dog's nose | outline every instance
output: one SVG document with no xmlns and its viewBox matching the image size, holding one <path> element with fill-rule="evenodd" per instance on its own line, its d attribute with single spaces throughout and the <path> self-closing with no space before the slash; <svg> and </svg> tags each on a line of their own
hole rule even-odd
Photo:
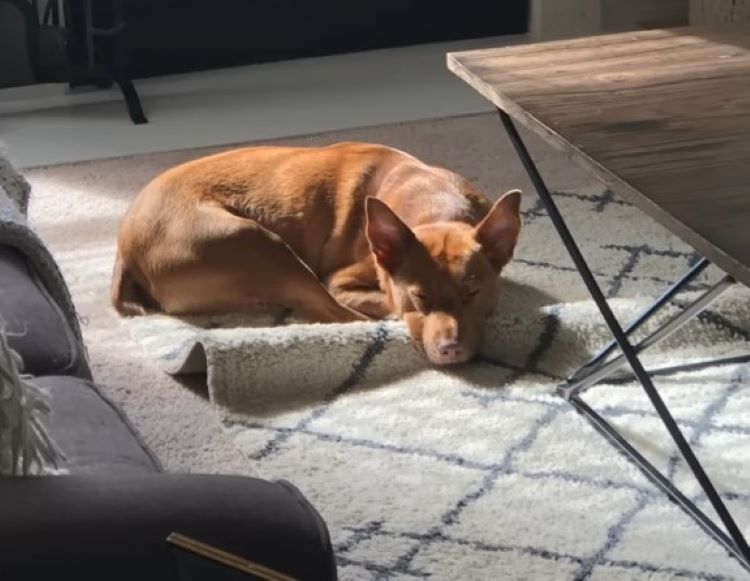
<svg viewBox="0 0 750 581">
<path fill-rule="evenodd" d="M 461 346 L 458 341 L 452 340 L 442 340 L 439 344 L 438 348 L 440 355 L 446 357 L 454 359 L 461 355 L 463 350 Z"/>
</svg>

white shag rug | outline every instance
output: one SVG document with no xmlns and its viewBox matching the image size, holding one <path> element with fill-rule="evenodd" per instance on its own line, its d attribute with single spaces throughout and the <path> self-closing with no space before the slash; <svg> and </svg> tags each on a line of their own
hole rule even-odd
<svg viewBox="0 0 750 581">
<path fill-rule="evenodd" d="M 605 329 L 534 195 L 524 199 L 525 229 L 496 313 L 489 322 L 483 361 L 448 371 L 428 368 L 413 351 L 399 323 L 336 325 L 269 325 L 260 317 L 251 329 L 238 328 L 224 317 L 182 321 L 153 316 L 122 325 L 106 305 L 117 220 L 142 185 L 160 171 L 205 149 L 32 170 L 32 217 L 60 262 L 82 315 L 95 375 L 124 407 L 170 469 L 243 473 L 292 480 L 309 496 L 331 526 L 342 579 L 742 579 L 747 574 L 553 392 L 560 379 L 607 339 Z M 566 187 L 556 198 L 622 321 L 629 319 L 697 259 L 692 251 L 636 210 L 569 167 L 565 159 L 533 142 L 551 186 Z M 747 534 L 750 529 L 750 365 L 736 365 L 662 378 L 656 383 Z M 342 132 L 284 142 L 309 144 L 354 139 L 386 142 L 461 172 L 492 194 L 527 184 L 493 116 L 473 116 Z M 738 288 L 645 359 L 659 365 L 748 352 L 750 331 L 749 292 Z M 584 399 L 612 420 L 689 495 L 706 505 L 639 388 L 631 384 L 594 387 Z M 214 406 L 182 379 L 172 379 L 160 369 L 196 371 L 208 362 L 210 396 L 224 407 Z M 701 277 L 689 290 L 695 294 L 719 276 L 714 270 Z M 128 334 L 132 331 L 148 348 L 142 352 Z"/>
</svg>

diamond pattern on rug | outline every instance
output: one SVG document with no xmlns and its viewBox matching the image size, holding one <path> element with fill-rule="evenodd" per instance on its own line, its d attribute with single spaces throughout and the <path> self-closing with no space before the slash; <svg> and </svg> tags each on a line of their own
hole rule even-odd
<svg viewBox="0 0 750 581">
<path fill-rule="evenodd" d="M 556 553 L 579 557 L 590 555 L 606 540 L 609 529 L 617 522 L 621 515 L 633 509 L 638 503 L 639 493 L 629 489 L 607 489 L 580 482 L 542 478 L 531 478 L 518 474 L 504 474 L 488 483 L 480 498 L 465 508 L 455 524 L 447 528 L 447 534 L 453 537 L 476 540 L 489 545 L 543 547 Z M 546 521 L 555 523 L 554 527 L 543 525 Z M 576 534 L 581 530 L 587 530 L 587 535 Z"/>
<path fill-rule="evenodd" d="M 584 483 L 606 489 L 624 488 L 633 491 L 646 491 L 651 489 L 646 477 L 623 456 L 619 454 L 582 418 L 571 408 L 566 408 L 540 431 L 534 443 L 526 450 L 516 455 L 511 465 L 513 469 L 525 475 L 540 478 L 551 478 L 552 476 L 575 483 Z M 575 466 L 561 467 L 561 460 L 572 456 L 576 458 Z"/>
<path fill-rule="evenodd" d="M 379 535 L 375 533 L 352 546 L 351 550 L 345 551 L 348 558 L 358 562 L 370 563 L 381 562 L 385 568 L 394 568 L 398 566 L 400 556 L 415 551 L 419 546 L 420 540 L 400 535 Z M 417 566 L 413 566 L 414 573 L 418 576 L 422 576 L 423 570 Z M 382 556 L 391 556 L 384 560 Z"/>
<path fill-rule="evenodd" d="M 465 579 L 469 577 L 479 579 L 511 579 L 518 578 L 518 571 L 523 571 L 527 579 L 571 579 L 578 567 L 575 558 L 563 556 L 555 557 L 550 553 L 543 556 L 530 551 L 525 551 L 514 548 L 456 541 L 439 540 L 429 545 L 414 558 L 412 565 L 415 569 L 439 579 Z M 468 547 L 472 547 L 468 559 L 466 555 Z"/>
<path fill-rule="evenodd" d="M 260 462 L 265 475 L 291 476 L 313 497 L 335 529 L 348 532 L 336 546 L 343 579 L 492 578 L 515 579 L 741 579 L 744 571 L 676 507 L 670 504 L 630 462 L 608 445 L 588 424 L 551 393 L 559 378 L 548 375 L 551 343 L 569 339 L 551 315 L 547 329 L 540 323 L 536 350 L 508 354 L 516 364 L 477 364 L 457 377 L 430 369 L 383 385 L 359 384 L 313 413 L 303 427 L 286 448 Z M 640 235 L 631 227 L 645 220 L 640 212 L 610 195 L 589 193 L 558 196 L 562 211 L 583 240 L 582 247 L 610 297 L 655 296 L 697 260 L 697 256 L 666 232 L 648 222 Z M 750 396 L 738 386 L 750 366 L 727 366 L 662 378 L 657 381 L 676 418 L 723 490 L 731 491 L 746 530 L 750 528 L 750 498 L 738 495 L 747 491 L 748 477 L 739 468 L 730 476 L 723 474 L 729 467 L 750 465 Z M 601 385 L 588 391 L 586 400 L 619 427 L 646 456 L 693 494 L 685 469 L 656 414 L 638 386 L 627 384 Z M 558 289 L 580 286 L 578 277 L 537 204 L 526 201 L 524 241 L 508 275 L 559 297 Z M 702 317 L 703 328 L 669 340 L 676 348 L 698 338 L 698 355 L 710 348 L 723 353 L 742 349 L 748 330 L 711 311 Z M 619 225 L 607 231 L 607 243 L 601 245 L 597 231 L 587 236 L 591 211 Z M 463 480 L 428 482 L 414 475 L 440 479 L 438 465 L 462 470 Z M 326 465 L 308 481 L 293 466 L 311 466 L 311 452 Z M 689 290 L 702 290 L 718 276 L 715 271 L 699 276 Z M 345 489 L 331 496 L 331 482 Z M 393 482 L 403 482 L 400 496 Z M 570 299 L 586 298 L 574 291 Z"/>
<path fill-rule="evenodd" d="M 223 341 L 215 351 L 241 378 L 230 386 L 232 395 L 263 392 L 265 408 L 226 417 L 226 433 L 211 441 L 216 424 L 213 413 L 195 415 L 195 394 L 157 372 L 157 368 L 135 352 L 106 311 L 116 225 L 138 188 L 166 168 L 209 151 L 182 151 L 33 171 L 32 214 L 64 271 L 79 310 L 90 319 L 84 327 L 95 371 L 173 470 L 228 471 L 290 479 L 306 493 L 330 524 L 342 579 L 474 579 L 595 580 L 746 579 L 743 571 L 553 392 L 559 380 L 605 339 L 582 340 L 600 321 L 538 198 L 527 191 L 522 202 L 525 227 L 515 260 L 505 269 L 504 278 L 521 285 L 523 300 L 547 307 L 542 318 L 519 317 L 527 326 L 502 328 L 491 339 L 495 357 L 439 381 L 426 369 L 419 369 L 390 326 L 371 328 L 345 340 L 350 357 L 334 341 L 308 353 L 264 335 L 254 353 L 264 364 L 257 373 L 247 374 Z M 691 249 L 600 185 L 555 194 L 605 292 L 619 304 L 624 320 L 633 315 L 626 302 L 646 303 L 699 259 Z M 749 366 L 733 366 L 658 379 L 658 383 L 718 484 L 731 486 L 728 505 L 749 534 L 750 500 L 744 445 L 737 439 L 750 431 Z M 342 140 L 372 140 L 390 144 L 466 175 L 490 194 L 525 184 L 525 177 L 509 145 L 498 138 L 497 118 L 480 115 L 284 140 L 286 144 L 315 145 Z M 747 351 L 750 330 L 745 299 L 714 306 L 692 330 L 665 344 L 650 365 Z M 623 421 L 634 434 L 658 425 L 640 389 L 632 384 L 602 385 L 586 393 L 585 400 L 615 423 Z M 596 534 L 550 515 L 564 505 L 570 490 L 582 506 L 581 490 L 604 503 L 603 515 L 574 515 L 594 522 Z M 530 137 L 529 143 L 550 183 L 585 183 L 564 158 Z M 666 439 L 644 441 L 701 507 L 707 503 L 688 483 L 684 468 Z M 720 275 L 711 267 L 688 288 L 702 290 Z M 225 446 L 232 438 L 245 457 L 239 460 Z M 310 371 L 313 363 L 327 371 L 318 382 Z M 454 407 L 464 422 L 446 420 Z M 222 322 L 210 320 L 208 325 L 220 334 Z M 727 392 L 736 372 L 740 386 Z M 538 495 L 531 500 L 525 491 L 529 485 Z M 163 345 L 152 343 L 149 358 Z M 270 325 L 290 322 L 280 315 Z M 297 337 L 311 330 L 305 326 L 295 331 Z M 397 380 L 401 397 L 391 387 Z"/>
<path fill-rule="evenodd" d="M 369 442 L 375 445 L 384 445 L 446 458 L 454 458 L 470 465 L 488 467 L 500 462 L 511 446 L 525 436 L 527 425 L 539 421 L 548 408 L 540 403 L 501 401 L 489 403 L 484 414 L 477 416 L 475 402 L 462 396 L 457 388 L 461 385 L 437 371 L 429 371 L 403 381 L 391 383 L 386 387 L 368 391 L 355 397 L 342 398 L 330 406 L 327 412 L 309 425 L 310 429 L 323 433 L 334 433 L 353 441 Z M 402 389 L 411 389 L 413 397 L 403 402 Z M 414 447 L 414 430 L 418 426 L 420 447 Z M 397 405 L 400 413 L 396 417 L 390 412 Z M 463 436 L 457 444 L 456 433 Z"/>
<path fill-rule="evenodd" d="M 334 527 L 370 520 L 387 521 L 391 530 L 403 532 L 426 529 L 454 506 L 456 499 L 481 485 L 484 476 L 482 470 L 439 459 L 425 454 L 395 453 L 393 447 L 366 442 L 354 444 L 343 438 L 325 435 L 310 431 L 293 434 L 276 452 L 263 460 L 264 474 L 291 475 L 322 503 L 337 509 L 327 517 L 329 524 Z M 424 505 L 415 503 L 412 494 L 418 497 L 429 498 L 430 502 Z M 355 450 L 357 459 L 356 465 L 350 461 Z"/>
<path fill-rule="evenodd" d="M 175 366 L 174 343 L 189 342 L 196 329 L 205 328 L 218 339 L 208 351 L 209 366 L 244 380 L 228 382 L 219 404 L 254 393 L 246 410 L 227 411 L 224 426 L 260 476 L 291 479 L 311 498 L 331 526 L 343 579 L 506 578 L 564 579 L 627 578 L 741 578 L 742 570 L 690 521 L 678 527 L 682 514 L 553 392 L 556 385 L 606 337 L 592 337 L 592 320 L 601 326 L 577 274 L 535 196 L 524 199 L 524 229 L 516 260 L 506 268 L 505 278 L 521 285 L 506 310 L 517 312 L 522 328 L 507 322 L 491 331 L 486 343 L 498 346 L 489 358 L 453 373 L 428 369 L 414 351 L 404 348 L 406 337 L 390 323 L 365 327 L 350 341 L 333 340 L 309 353 L 304 342 L 280 343 L 273 333 L 274 325 L 289 323 L 286 314 L 255 321 L 258 348 L 238 360 L 235 333 L 221 317 L 177 329 L 166 317 L 158 320 L 165 332 L 141 334 L 152 354 Z M 648 302 L 699 259 L 693 252 L 637 210 L 599 187 L 555 195 L 606 295 L 616 300 Z M 746 530 L 750 524 L 750 496 L 742 467 L 749 464 L 750 398 L 743 386 L 750 366 L 730 366 L 658 379 L 665 399 L 722 489 L 730 492 Z M 633 383 L 598 386 L 587 393 L 586 400 L 630 436 L 638 447 L 700 503 L 701 498 L 643 393 Z M 713 309 L 700 316 L 700 322 L 668 340 L 651 363 L 669 364 L 673 348 L 680 358 L 735 354 L 747 347 L 750 331 L 747 317 L 734 317 L 746 294 L 729 302 L 729 313 Z M 705 289 L 719 274 L 711 268 L 688 288 L 693 291 Z M 322 362 L 327 374 L 310 385 L 310 358 Z M 530 310 L 554 303 L 541 317 L 529 317 Z M 619 312 L 630 317 L 635 306 L 625 302 Z M 246 372 L 253 360 L 264 362 L 250 376 Z M 318 332 L 303 324 L 299 337 Z M 686 304 L 680 297 L 672 305 L 673 312 Z M 92 255 L 102 273 L 101 259 Z M 152 325 L 143 318 L 134 324 Z"/>
<path fill-rule="evenodd" d="M 630 462 L 613 449 L 582 419 L 550 394 L 558 379 L 536 374 L 547 353 L 544 341 L 539 342 L 536 352 L 510 357 L 523 365 L 474 365 L 468 381 L 429 370 L 375 389 L 360 388 L 333 402 L 307 426 L 318 438 L 351 448 L 350 469 L 359 466 L 360 453 L 378 450 L 403 457 L 412 468 L 428 459 L 453 466 L 464 466 L 477 472 L 472 483 L 453 499 L 453 506 L 416 526 L 399 518 L 401 504 L 367 511 L 369 524 L 337 519 L 341 509 L 316 494 L 314 484 L 307 488 L 336 524 L 353 533 L 338 546 L 343 578 L 382 579 L 430 578 L 631 579 L 730 579 L 743 577 L 743 570 L 678 509 L 670 504 Z M 591 263 L 610 297 L 656 296 L 698 259 L 695 254 L 661 229 L 651 226 L 646 236 L 633 233 L 629 225 L 644 221 L 638 211 L 606 194 L 562 196 L 561 207 L 574 229 L 583 230 L 591 223 L 586 211 L 614 217 L 623 228 L 607 230 L 608 243 L 600 245 L 595 236 L 583 237 L 584 253 L 595 255 Z M 750 435 L 750 397 L 740 387 L 727 392 L 726 384 L 738 386 L 737 373 L 746 373 L 750 366 L 733 366 L 661 378 L 658 384 L 688 438 L 700 448 L 708 469 L 719 473 L 728 466 L 747 466 Z M 626 433 L 643 453 L 679 482 L 689 482 L 684 468 L 646 396 L 634 384 L 603 385 L 591 390 L 586 399 Z M 508 274 L 549 292 L 581 284 L 537 203 L 525 210 L 525 241 Z M 709 313 L 702 320 L 712 331 L 710 342 L 731 351 L 743 346 L 747 330 L 728 321 L 721 314 Z M 750 529 L 750 501 L 735 496 L 731 503 Z M 724 490 L 747 489 L 748 479 L 739 471 L 737 480 L 717 478 Z M 432 494 L 422 491 L 407 505 L 434 510 Z M 717 272 L 707 272 L 691 285 L 690 290 L 704 290 Z M 548 342 L 566 340 L 558 331 L 547 330 Z M 277 459 L 263 462 L 268 474 L 276 474 Z M 697 337 L 675 337 L 675 347 Z M 391 504 L 390 494 L 378 495 L 380 503 Z M 367 489 L 379 491 L 379 481 Z M 707 350 L 703 339 L 697 352 Z M 487 388 L 479 388 L 485 375 Z M 699 492 L 686 484 L 686 492 Z"/>
<path fill-rule="evenodd" d="M 726 557 L 726 553 L 698 527 L 696 523 L 680 510 L 671 505 L 658 502 L 651 502 L 632 519 L 629 527 L 624 531 L 619 542 L 607 556 L 614 561 L 627 562 L 643 562 L 657 564 L 662 568 L 677 570 L 700 572 L 720 577 L 741 579 L 747 576 L 735 561 Z M 680 539 L 680 546 L 667 542 L 664 534 L 657 532 L 668 521 L 670 537 Z"/>
</svg>

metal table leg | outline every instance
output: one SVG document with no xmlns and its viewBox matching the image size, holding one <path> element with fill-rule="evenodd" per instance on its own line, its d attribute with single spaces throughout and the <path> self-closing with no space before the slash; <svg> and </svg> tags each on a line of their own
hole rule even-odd
<svg viewBox="0 0 750 581">
<path fill-rule="evenodd" d="M 645 475 L 691 516 L 709 534 L 726 548 L 746 569 L 750 570 L 750 549 L 743 535 L 670 412 L 638 357 L 638 349 L 631 344 L 628 335 L 644 321 L 637 321 L 625 332 L 615 317 L 533 161 L 510 116 L 498 108 L 498 113 L 512 143 L 551 219 L 587 288 L 614 337 L 615 343 L 622 353 L 620 364 L 627 362 L 646 393 L 655 409 L 729 534 L 723 531 L 687 498 L 631 445 L 603 418 L 583 402 L 575 392 L 569 394 L 569 401 L 615 446 L 632 459 Z M 595 372 L 614 348 L 614 343 L 605 353 L 598 355 L 588 365 L 588 369 L 579 375 L 579 379 L 589 377 Z M 665 301 L 663 296 L 658 305 L 646 312 L 648 318 L 670 299 L 670 295 Z M 720 285 L 720 293 L 732 279 L 725 279 Z M 687 281 L 692 280 L 699 272 L 687 274 Z M 677 284 L 678 288 L 668 292 L 674 294 L 685 284 Z M 691 317 L 683 317 L 682 324 Z M 706 268 L 704 263 L 699 270 Z"/>
<path fill-rule="evenodd" d="M 642 313 L 629 325 L 624 329 L 625 333 L 629 336 L 655 315 L 660 309 L 677 295 L 685 286 L 691 282 L 704 271 L 710 264 L 708 260 L 704 258 L 696 263 L 686 275 L 685 275 L 673 285 L 660 297 Z M 613 340 L 575 373 L 571 380 L 577 380 L 581 379 L 600 366 L 609 354 L 617 348 L 617 341 Z"/>
<path fill-rule="evenodd" d="M 639 353 L 663 340 L 681 328 L 696 316 L 735 283 L 731 277 L 725 277 L 686 308 L 633 347 L 635 352 Z M 561 394 L 567 398 L 587 388 L 608 377 L 620 367 L 626 363 L 624 355 L 620 355 L 606 362 L 602 361 L 598 366 L 592 369 L 580 379 L 576 379 L 577 373 L 565 386 L 561 386 Z M 643 321 L 642 316 L 637 321 Z"/>
<path fill-rule="evenodd" d="M 666 376 L 682 372 L 698 371 L 707 368 L 728 365 L 735 365 L 750 362 L 750 354 L 742 355 L 690 363 L 672 366 L 649 369 L 648 372 L 651 377 L 658 376 Z M 608 382 L 613 383 L 631 382 L 635 377 L 632 372 L 628 372 L 624 370 L 618 370 L 619 373 L 607 378 Z"/>
</svg>

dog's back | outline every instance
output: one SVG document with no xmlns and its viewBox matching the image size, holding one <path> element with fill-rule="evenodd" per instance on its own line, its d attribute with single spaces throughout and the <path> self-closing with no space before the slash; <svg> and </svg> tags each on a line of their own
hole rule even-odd
<svg viewBox="0 0 750 581">
<path fill-rule="evenodd" d="M 326 274 L 368 251 L 364 233 L 364 201 L 380 174 L 409 156 L 385 146 L 360 143 L 340 143 L 323 148 L 255 147 L 233 150 L 186 162 L 163 173 L 146 186 L 134 201 L 122 221 L 118 237 L 118 253 L 112 280 L 111 298 L 115 309 L 123 315 L 136 315 L 162 307 L 168 309 L 158 280 L 175 265 L 187 261 L 199 254 L 201 245 L 229 225 L 226 220 L 207 220 L 201 209 L 216 209 L 256 223 L 278 237 L 319 277 L 324 278 Z"/>
</svg>

